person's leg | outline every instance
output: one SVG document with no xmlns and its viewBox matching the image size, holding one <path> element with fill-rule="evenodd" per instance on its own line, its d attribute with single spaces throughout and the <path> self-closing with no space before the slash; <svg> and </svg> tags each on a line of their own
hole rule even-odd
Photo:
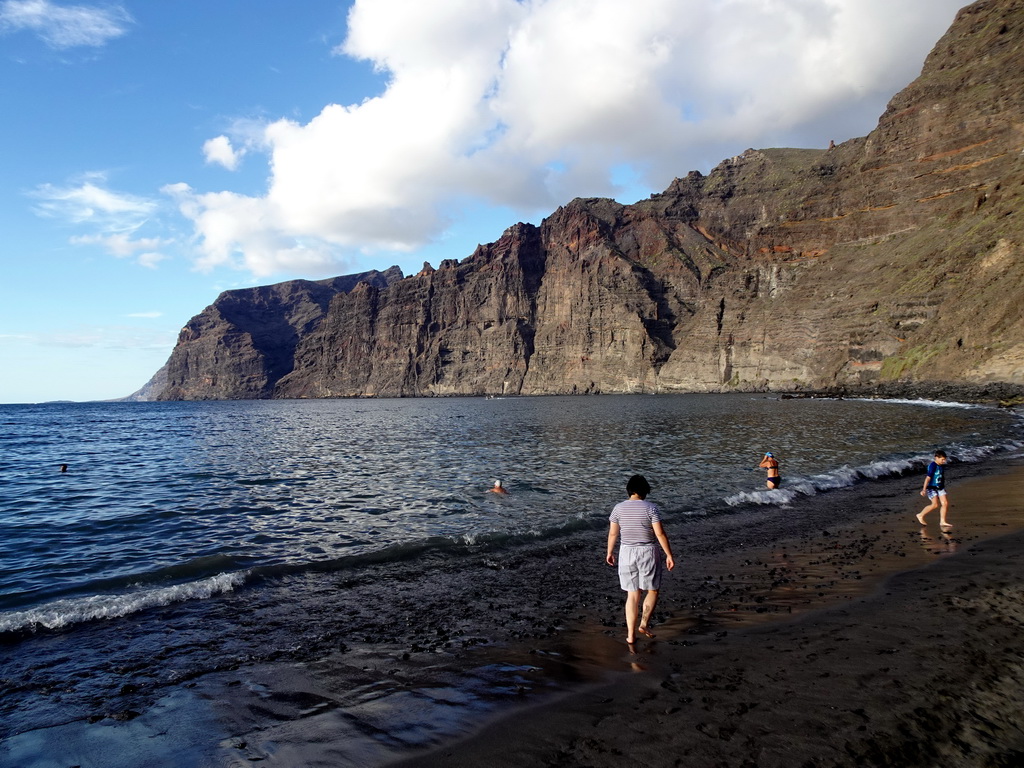
<svg viewBox="0 0 1024 768">
<path fill-rule="evenodd" d="M 640 591 L 628 591 L 625 607 L 625 614 L 627 630 L 627 637 L 626 642 L 629 644 L 635 643 L 638 618 L 638 611 Z"/>
<path fill-rule="evenodd" d="M 952 528 L 952 525 L 948 523 L 947 516 L 949 504 L 947 495 L 944 494 L 939 497 L 938 501 L 940 502 L 940 527 L 945 528 Z"/>
<path fill-rule="evenodd" d="M 644 598 L 642 613 L 638 629 L 639 633 L 648 637 L 654 637 L 653 633 L 648 629 L 648 624 L 656 605 L 658 597 L 658 590 L 649 590 Z"/>
<path fill-rule="evenodd" d="M 921 512 L 917 514 L 916 518 L 921 525 L 926 525 L 925 518 L 928 513 L 936 509 L 939 505 L 939 501 L 937 497 L 936 499 L 931 499 L 929 505 L 924 508 Z"/>
</svg>

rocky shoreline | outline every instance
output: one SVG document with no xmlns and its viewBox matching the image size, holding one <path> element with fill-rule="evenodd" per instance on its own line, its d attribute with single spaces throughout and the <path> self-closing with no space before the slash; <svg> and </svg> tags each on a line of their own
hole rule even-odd
<svg viewBox="0 0 1024 768">
<path fill-rule="evenodd" d="M 777 393 L 781 398 L 811 398 L 815 397 L 838 398 L 865 398 L 927 400 L 985 405 L 1008 408 L 1024 405 L 1024 385 L 1005 382 L 994 382 L 973 384 L 961 382 L 887 382 L 865 387 L 837 387 L 812 390 L 797 390 L 781 391 Z"/>
</svg>

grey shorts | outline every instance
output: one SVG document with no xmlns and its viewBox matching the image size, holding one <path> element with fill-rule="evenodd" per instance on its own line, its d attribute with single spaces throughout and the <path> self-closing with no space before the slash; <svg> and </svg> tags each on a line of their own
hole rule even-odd
<svg viewBox="0 0 1024 768">
<path fill-rule="evenodd" d="M 944 489 L 927 489 L 927 497 L 929 500 L 933 500 L 938 497 L 945 497 L 947 494 Z"/>
<path fill-rule="evenodd" d="M 618 572 L 621 588 L 626 591 L 649 590 L 659 590 L 662 574 L 662 566 L 657 547 L 654 543 L 646 545 L 621 545 L 619 549 L 618 564 Z"/>
</svg>

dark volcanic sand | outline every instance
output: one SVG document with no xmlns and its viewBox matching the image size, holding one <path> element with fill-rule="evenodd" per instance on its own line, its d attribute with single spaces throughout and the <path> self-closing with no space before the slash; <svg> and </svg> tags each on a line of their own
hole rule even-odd
<svg viewBox="0 0 1024 768">
<path fill-rule="evenodd" d="M 1024 664 L 1024 468 L 952 483 L 952 536 L 939 535 L 936 514 L 924 534 L 912 517 L 921 507 L 918 476 L 873 483 L 800 501 L 794 509 L 765 508 L 737 513 L 725 521 L 689 520 L 668 525 L 678 566 L 663 588 L 653 640 L 640 642 L 632 654 L 623 642 L 622 597 L 614 571 L 603 564 L 603 531 L 497 554 L 482 553 L 454 563 L 428 559 L 422 575 L 353 583 L 337 584 L 322 610 L 335 614 L 346 644 L 342 652 L 306 654 L 305 659 L 245 666 L 180 685 L 129 718 L 82 720 L 14 736 L 0 743 L 0 766 L 379 765 L 403 759 L 407 765 L 620 766 L 625 759 L 652 766 L 1018 765 L 1024 754 Z M 957 466 L 957 476 L 992 470 Z"/>
<path fill-rule="evenodd" d="M 827 563 L 824 581 L 872 570 L 872 557 L 895 552 L 890 543 L 902 541 L 908 564 L 919 562 L 921 552 L 935 562 L 885 579 L 870 595 L 777 621 L 732 631 L 692 634 L 677 631 L 688 622 L 676 620 L 662 626 L 658 639 L 639 646 L 637 655 L 622 657 L 637 663 L 638 673 L 496 722 L 469 740 L 400 763 L 404 766 L 618 766 L 625 760 L 648 766 L 1016 766 L 1024 764 L 1024 617 L 1024 470 L 1018 468 L 1007 474 L 952 486 L 954 535 L 941 536 L 935 519 L 924 534 L 906 515 L 870 514 L 858 528 L 831 533 L 836 547 L 814 552 L 821 541 L 811 534 L 794 547 L 805 562 Z M 760 556 L 762 571 L 778 568 L 778 550 Z M 766 579 L 756 577 L 756 560 L 750 578 L 764 590 Z M 915 511 L 922 504 L 900 501 L 896 505 Z M 1014 533 L 985 539 L 1002 529 Z"/>
</svg>

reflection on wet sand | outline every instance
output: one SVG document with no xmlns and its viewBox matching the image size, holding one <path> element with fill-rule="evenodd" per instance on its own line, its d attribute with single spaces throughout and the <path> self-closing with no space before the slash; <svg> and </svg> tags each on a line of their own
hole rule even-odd
<svg viewBox="0 0 1024 768">
<path fill-rule="evenodd" d="M 926 527 L 922 527 L 920 531 L 920 542 L 923 549 L 936 555 L 947 555 L 954 554 L 957 550 L 959 542 L 950 531 L 942 531 L 937 535 L 930 534 Z"/>
</svg>

